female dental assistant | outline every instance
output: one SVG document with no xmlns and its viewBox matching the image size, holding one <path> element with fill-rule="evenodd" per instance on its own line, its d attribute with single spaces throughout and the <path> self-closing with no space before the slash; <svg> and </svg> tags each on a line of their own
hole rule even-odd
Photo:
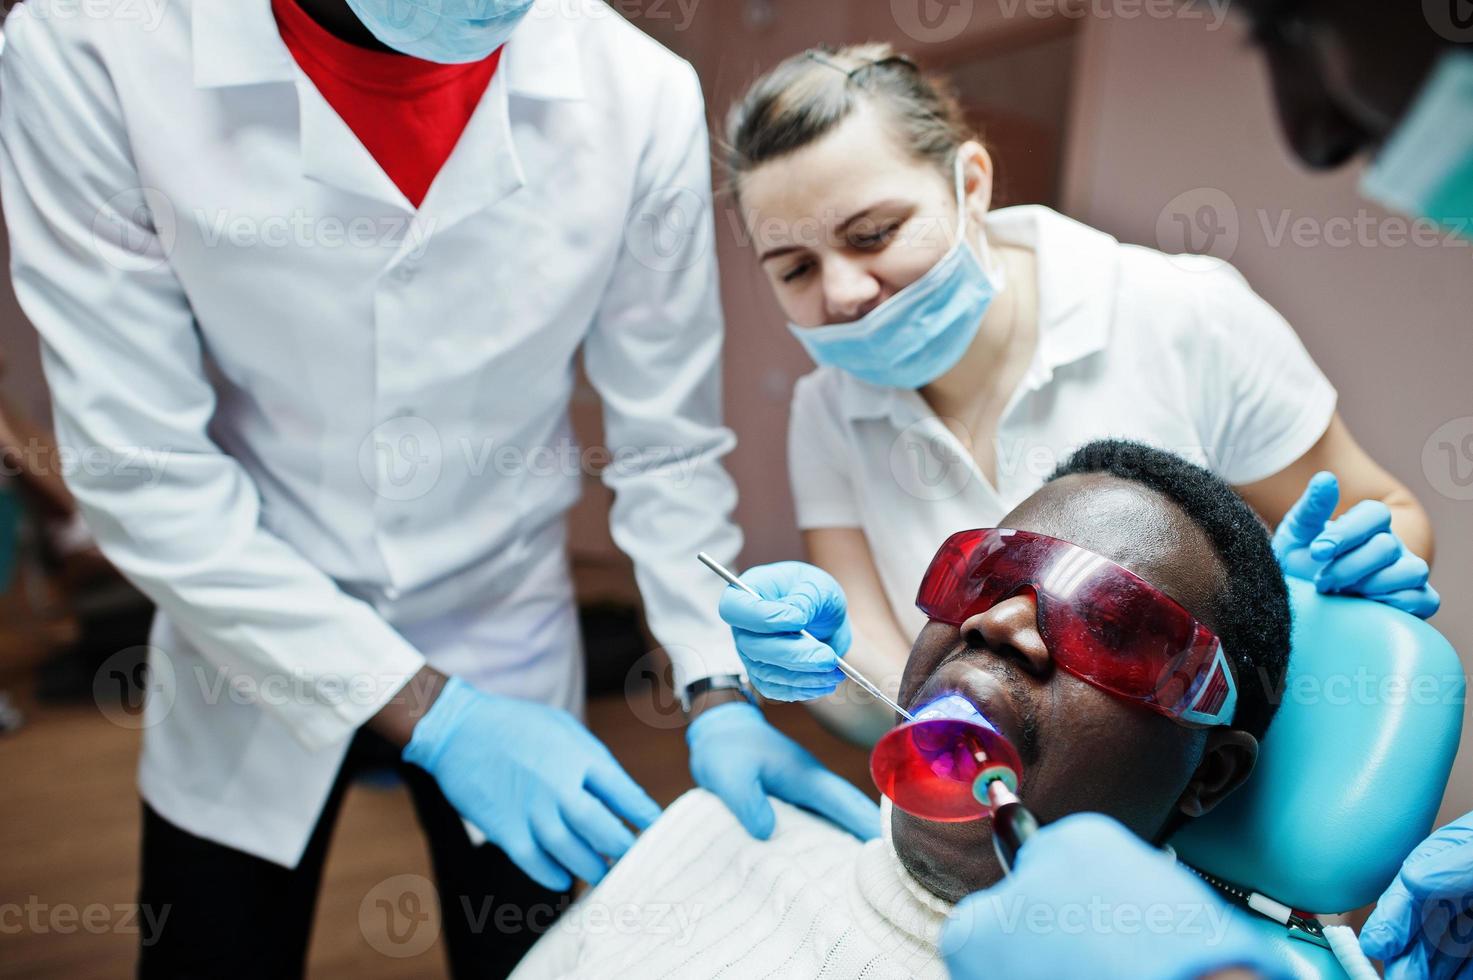
<svg viewBox="0 0 1473 980">
<path fill-rule="evenodd" d="M 741 665 L 714 610 L 718 584 L 689 572 L 698 549 L 733 557 L 741 539 L 728 518 L 735 492 L 719 461 L 733 442 L 718 413 L 721 333 L 709 215 L 673 239 L 658 219 L 672 203 L 710 202 L 703 102 L 693 70 L 598 3 L 510 2 L 392 4 L 382 0 L 200 0 L 162 5 L 157 24 L 119 15 L 78 17 L 34 0 L 9 15 L 0 110 L 0 165 L 16 292 L 40 334 L 60 442 L 88 462 L 66 476 L 106 555 L 157 603 L 139 783 L 144 802 L 141 902 L 170 911 L 163 932 L 144 949 L 142 975 L 298 976 L 323 859 L 346 779 L 369 756 L 400 764 L 430 842 L 452 969 L 457 976 L 504 974 L 545 927 L 574 876 L 597 881 L 659 809 L 574 717 L 583 695 L 580 646 L 565 553 L 564 513 L 581 489 L 567 418 L 577 350 L 605 408 L 614 538 L 633 559 L 652 629 L 671 654 L 691 714 L 741 695 Z M 752 713 L 722 714 L 732 744 L 691 743 L 696 776 L 735 807 L 774 792 L 868 835 L 875 807 Z M 526 929 L 485 928 L 485 913 L 515 906 Z M 163 458 L 155 472 L 135 463 L 140 449 Z M 497 845 L 476 847 L 460 817 Z"/>
<path fill-rule="evenodd" d="M 795 55 L 756 82 L 731 113 L 729 169 L 763 269 L 798 338 L 821 367 L 796 386 L 790 425 L 790 467 L 797 514 L 810 558 L 833 578 L 796 563 L 761 570 L 750 582 L 771 599 L 806 592 L 801 611 L 725 592 L 722 606 L 758 689 L 773 698 L 808 699 L 834 689 L 833 651 L 788 633 L 801 625 L 842 647 L 848 619 L 862 639 L 847 654 L 858 668 L 893 685 L 923 618 L 914 607 L 915 586 L 939 542 L 958 528 L 982 525 L 1034 490 L 1069 450 L 1095 437 L 1122 436 L 1179 451 L 1224 476 L 1269 522 L 1284 519 L 1308 482 L 1310 488 L 1275 540 L 1283 562 L 1317 578 L 1324 590 L 1356 591 L 1429 616 L 1438 600 L 1426 582 L 1432 532 L 1416 498 L 1363 451 L 1335 412 L 1336 393 L 1283 319 L 1225 263 L 1129 246 L 1041 206 L 990 211 L 993 162 L 968 130 L 954 101 L 885 45 Z M 1331 522 L 1339 498 L 1362 502 Z"/>
</svg>

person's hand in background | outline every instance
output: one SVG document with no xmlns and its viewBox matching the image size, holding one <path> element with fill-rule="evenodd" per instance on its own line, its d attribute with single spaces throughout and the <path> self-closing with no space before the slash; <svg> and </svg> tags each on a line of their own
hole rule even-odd
<svg viewBox="0 0 1473 980">
<path fill-rule="evenodd" d="M 1331 518 L 1339 502 L 1339 482 L 1331 472 L 1320 472 L 1311 479 L 1304 493 L 1283 518 L 1273 536 L 1273 549 L 1286 574 L 1314 582 L 1319 591 L 1362 596 L 1394 607 L 1425 619 L 1435 614 L 1441 602 L 1430 583 L 1428 562 L 1408 550 L 1393 530 L 1391 510 L 1379 500 L 1361 500 L 1338 518 Z"/>
</svg>

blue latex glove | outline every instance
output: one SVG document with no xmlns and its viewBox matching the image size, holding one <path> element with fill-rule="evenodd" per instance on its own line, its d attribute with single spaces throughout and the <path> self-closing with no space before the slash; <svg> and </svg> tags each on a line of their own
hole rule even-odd
<svg viewBox="0 0 1473 980">
<path fill-rule="evenodd" d="M 1272 548 L 1286 574 L 1313 581 L 1320 592 L 1335 592 L 1361 596 L 1396 607 L 1424 619 L 1433 616 L 1440 604 L 1438 593 L 1428 584 L 1428 563 L 1407 549 L 1391 528 L 1391 511 L 1382 501 L 1364 499 L 1338 518 L 1331 519 L 1339 500 L 1338 480 L 1331 472 L 1316 473 L 1274 533 Z"/>
<path fill-rule="evenodd" d="M 660 808 L 624 770 L 604 745 L 567 712 L 534 702 L 485 694 L 452 677 L 416 727 L 402 757 L 429 772 L 454 808 L 495 843 L 529 876 L 547 888 L 562 891 L 572 886 L 571 874 L 596 884 L 607 871 L 608 863 L 624 855 L 635 839 L 620 817 L 643 830 L 659 816 Z"/>
<path fill-rule="evenodd" d="M 1436 831 L 1406 859 L 1397 877 L 1386 890 L 1360 935 L 1361 948 L 1369 956 L 1384 961 L 1386 980 L 1413 980 L 1473 977 L 1473 814 L 1468 814 Z"/>
<path fill-rule="evenodd" d="M 1201 880 L 1109 817 L 1081 812 L 1042 827 L 1020 850 L 1014 872 L 990 889 L 970 895 L 957 906 L 939 942 L 953 980 L 1021 980 L 1084 976 L 1097 980 L 1161 980 L 1196 977 L 1233 966 L 1247 967 L 1272 980 L 1291 977 L 1284 966 L 1265 955 L 1262 943 L 1242 916 Z"/>
<path fill-rule="evenodd" d="M 879 807 L 857 788 L 829 770 L 802 747 L 772 726 L 756 707 L 743 701 L 726 703 L 708 709 L 693 719 L 686 732 L 695 782 L 720 798 L 753 837 L 766 840 L 775 827 L 775 813 L 768 799 L 769 794 L 820 815 L 864 841 L 879 835 Z"/>
<path fill-rule="evenodd" d="M 824 570 L 803 562 L 787 561 L 753 567 L 740 577 L 763 597 L 759 599 L 729 585 L 720 599 L 719 614 L 731 626 L 736 646 L 753 685 L 763 696 L 774 700 L 803 701 L 831 694 L 845 678 L 837 666 L 838 658 L 847 653 L 851 639 L 844 594 L 836 581 Z M 800 629 L 807 629 L 820 643 L 799 635 Z"/>
</svg>

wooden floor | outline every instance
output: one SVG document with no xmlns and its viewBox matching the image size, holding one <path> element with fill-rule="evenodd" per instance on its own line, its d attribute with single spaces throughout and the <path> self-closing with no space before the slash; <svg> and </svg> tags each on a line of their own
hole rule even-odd
<svg viewBox="0 0 1473 980">
<path fill-rule="evenodd" d="M 96 707 L 46 708 L 29 703 L 22 681 L 0 682 L 0 687 L 17 696 L 29 719 L 21 731 L 0 739 L 0 978 L 107 978 L 131 976 L 138 936 L 128 930 L 128 915 L 114 910 L 135 900 L 139 807 L 134 778 L 139 736 L 108 721 Z M 350 791 L 329 857 L 310 956 L 310 977 L 364 980 L 445 976 L 439 943 L 417 957 L 395 958 L 376 951 L 359 927 L 359 908 L 366 894 L 385 879 L 402 873 L 429 874 L 427 857 L 404 790 L 357 786 Z M 691 786 L 682 728 L 651 726 L 639 718 L 623 698 L 604 698 L 589 704 L 589 722 L 634 776 L 663 805 Z M 772 705 L 768 716 L 847 778 L 868 789 L 865 754 L 824 733 L 801 706 Z"/>
</svg>

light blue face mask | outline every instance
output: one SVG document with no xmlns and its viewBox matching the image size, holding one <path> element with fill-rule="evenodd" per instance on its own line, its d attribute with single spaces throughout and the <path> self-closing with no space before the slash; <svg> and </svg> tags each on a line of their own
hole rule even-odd
<svg viewBox="0 0 1473 980">
<path fill-rule="evenodd" d="M 1457 50 L 1442 57 L 1407 114 L 1361 180 L 1362 194 L 1402 213 L 1430 218 L 1469 238 L 1473 238 L 1473 53 Z"/>
<path fill-rule="evenodd" d="M 991 302 L 1000 288 L 967 241 L 963 169 L 960 157 L 956 166 L 957 239 L 951 249 L 924 275 L 895 294 L 860 319 L 849 323 L 814 327 L 788 326 L 816 363 L 835 366 L 863 380 L 880 386 L 915 389 L 930 383 L 956 365 L 970 345 Z"/>
<path fill-rule="evenodd" d="M 475 62 L 484 59 L 504 43 L 533 4 L 534 0 L 347 0 L 348 5 L 380 42 L 404 54 L 434 62 L 447 64 Z"/>
</svg>

